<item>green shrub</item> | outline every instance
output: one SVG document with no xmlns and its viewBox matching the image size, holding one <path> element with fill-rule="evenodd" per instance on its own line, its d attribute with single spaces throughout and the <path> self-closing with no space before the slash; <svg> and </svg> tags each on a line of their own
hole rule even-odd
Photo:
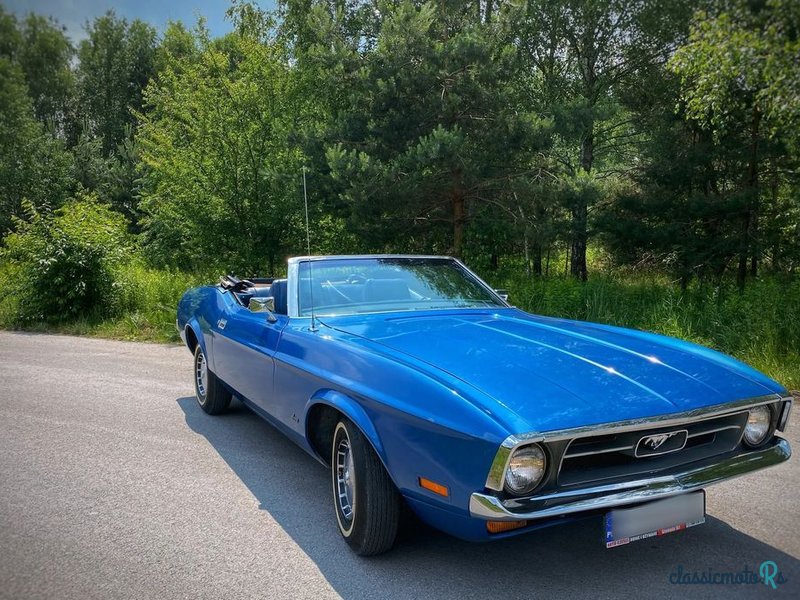
<svg viewBox="0 0 800 600">
<path fill-rule="evenodd" d="M 731 282 L 718 286 L 695 284 L 682 292 L 680 287 L 660 276 L 632 276 L 618 277 L 598 275 L 583 283 L 566 277 L 536 278 L 517 272 L 500 277 L 495 283 L 509 290 L 512 303 L 532 313 L 617 325 L 651 331 L 699 343 L 732 355 L 763 371 L 791 388 L 800 388 L 800 278 L 765 277 L 748 283 L 744 290 L 740 290 Z"/>
<path fill-rule="evenodd" d="M 114 303 L 119 317 L 101 325 L 103 333 L 125 339 L 137 339 L 167 341 L 177 341 L 178 335 L 175 326 L 175 321 L 178 301 L 187 289 L 215 280 L 215 276 L 206 276 L 173 270 L 165 270 L 150 268 L 139 260 L 134 260 L 115 269 L 115 294 Z"/>
<path fill-rule="evenodd" d="M 14 326 L 17 318 L 18 308 L 18 304 L 16 295 L 13 290 L 13 281 L 15 280 L 17 269 L 9 262 L 0 260 L 0 328 L 10 328 Z"/>
<path fill-rule="evenodd" d="M 51 322 L 65 321 L 92 314 L 103 316 L 112 314 L 115 307 L 109 300 L 114 294 L 114 269 L 131 250 L 124 217 L 99 202 L 92 196 L 86 196 L 69 202 L 53 213 L 40 213 L 29 204 L 27 208 L 30 217 L 27 221 L 17 220 L 17 231 L 6 236 L 2 253 L 14 275 L 11 279 L 9 292 L 16 296 L 16 320 L 20 322 L 44 321 Z"/>
</svg>

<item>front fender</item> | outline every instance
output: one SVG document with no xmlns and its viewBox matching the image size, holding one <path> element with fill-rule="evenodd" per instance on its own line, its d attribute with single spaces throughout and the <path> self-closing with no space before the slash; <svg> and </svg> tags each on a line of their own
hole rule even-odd
<svg viewBox="0 0 800 600">
<path fill-rule="evenodd" d="M 192 318 L 186 325 L 184 329 L 184 334 L 186 338 L 187 347 L 189 347 L 191 351 L 192 349 L 189 345 L 188 337 L 190 330 L 191 331 L 207 359 L 210 363 L 211 358 L 207 351 L 206 341 L 199 323 L 196 318 Z"/>
<path fill-rule="evenodd" d="M 189 349 L 193 351 L 192 346 L 187 338 L 192 334 L 203 351 L 210 369 L 214 370 L 213 342 L 213 332 L 211 328 L 211 323 L 216 323 L 221 309 L 218 289 L 211 286 L 188 289 L 178 303 L 176 323 L 183 339 Z"/>
<path fill-rule="evenodd" d="M 308 416 L 313 407 L 321 404 L 329 406 L 339 411 L 355 424 L 368 439 L 382 462 L 386 465 L 386 459 L 385 450 L 380 437 L 373 423 L 361 405 L 348 395 L 332 389 L 324 389 L 315 393 L 306 405 L 304 417 L 306 425 L 306 436 L 308 440 Z"/>
<path fill-rule="evenodd" d="M 315 393 L 306 404 L 304 418 L 306 448 L 325 463 L 325 458 L 320 456 L 311 442 L 309 417 L 314 408 L 322 405 L 335 409 L 354 423 L 368 439 L 396 487 L 406 498 L 446 507 L 468 516 L 469 495 L 483 487 L 490 463 L 496 453 L 499 442 L 444 427 L 415 415 L 405 413 L 373 401 L 358 400 L 344 392 L 325 388 Z M 445 498 L 419 486 L 420 476 L 448 487 L 449 493 Z"/>
<path fill-rule="evenodd" d="M 486 411 L 471 395 L 480 393 L 444 372 L 430 372 L 405 355 L 390 355 L 381 347 L 366 347 L 348 342 L 345 334 L 327 327 L 321 334 L 309 332 L 306 322 L 298 320 L 297 324 L 290 323 L 284 330 L 276 353 L 275 390 L 284 400 L 276 409 L 276 418 L 290 427 L 306 449 L 318 458 L 328 440 L 320 440 L 312 431 L 316 417 L 313 407 L 324 405 L 347 416 L 369 440 L 398 490 L 407 498 L 418 498 L 468 516 L 469 500 L 472 493 L 483 489 L 489 469 L 500 445 L 509 434 L 502 405 L 496 412 Z M 420 486 L 421 477 L 449 488 L 446 498 Z"/>
</svg>

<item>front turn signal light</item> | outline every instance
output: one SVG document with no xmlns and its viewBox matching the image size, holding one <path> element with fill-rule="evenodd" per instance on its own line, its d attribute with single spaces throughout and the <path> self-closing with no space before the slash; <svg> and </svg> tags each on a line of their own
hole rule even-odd
<svg viewBox="0 0 800 600">
<path fill-rule="evenodd" d="M 487 521 L 486 526 L 489 533 L 494 534 L 510 531 L 524 527 L 529 523 L 526 521 Z"/>
<path fill-rule="evenodd" d="M 442 496 L 447 497 L 449 496 L 449 491 L 446 486 L 432 481 L 423 477 L 418 477 L 419 484 L 422 488 Z"/>
</svg>

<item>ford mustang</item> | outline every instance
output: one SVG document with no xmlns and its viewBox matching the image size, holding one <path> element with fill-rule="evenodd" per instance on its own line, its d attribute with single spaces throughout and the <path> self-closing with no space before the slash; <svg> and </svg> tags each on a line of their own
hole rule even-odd
<svg viewBox="0 0 800 600">
<path fill-rule="evenodd" d="M 780 384 L 728 356 L 687 342 L 637 330 L 533 315 L 513 307 L 457 259 L 433 256 L 369 255 L 290 258 L 286 278 L 245 280 L 225 275 L 218 285 L 189 289 L 178 305 L 177 328 L 193 356 L 196 401 L 209 416 L 223 414 L 234 396 L 330 469 L 332 507 L 340 533 L 356 553 L 369 556 L 389 550 L 396 538 L 405 504 L 425 523 L 473 542 L 497 539 L 584 517 L 601 517 L 607 547 L 694 526 L 705 521 L 705 486 L 787 461 L 791 453 L 789 444 L 777 434 L 785 429 L 793 400 Z"/>
</svg>

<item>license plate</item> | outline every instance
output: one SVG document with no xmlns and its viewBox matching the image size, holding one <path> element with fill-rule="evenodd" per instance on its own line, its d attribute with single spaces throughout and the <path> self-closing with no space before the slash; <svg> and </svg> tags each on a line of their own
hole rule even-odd
<svg viewBox="0 0 800 600">
<path fill-rule="evenodd" d="M 605 515 L 606 547 L 609 548 L 652 537 L 660 536 L 705 523 L 705 491 L 699 491 L 654 501 L 635 507 L 612 510 Z"/>
</svg>

